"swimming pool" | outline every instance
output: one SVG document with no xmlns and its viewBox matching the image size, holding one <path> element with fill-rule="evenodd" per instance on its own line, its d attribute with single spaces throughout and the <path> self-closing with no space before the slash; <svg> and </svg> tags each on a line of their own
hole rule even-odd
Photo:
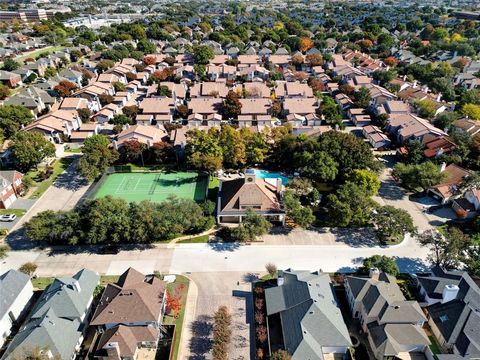
<svg viewBox="0 0 480 360">
<path fill-rule="evenodd" d="M 288 183 L 289 179 L 289 178 L 279 172 L 272 172 L 264 170 L 261 170 L 255 169 L 255 174 L 258 178 L 269 179 L 274 179 L 279 178 L 282 180 L 282 184 L 285 185 Z"/>
</svg>

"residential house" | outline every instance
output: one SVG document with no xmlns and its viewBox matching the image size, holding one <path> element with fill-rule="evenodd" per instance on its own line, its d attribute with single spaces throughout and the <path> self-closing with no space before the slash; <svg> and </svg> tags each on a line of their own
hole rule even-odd
<svg viewBox="0 0 480 360">
<path fill-rule="evenodd" d="M 14 201 L 20 196 L 24 189 L 23 182 L 23 174 L 17 171 L 13 170 L 0 170 L 0 182 L 1 180 L 0 189 L 0 208 L 8 209 Z"/>
<path fill-rule="evenodd" d="M 270 72 L 264 67 L 260 65 L 250 65 L 252 66 L 239 67 L 238 75 L 245 78 L 246 81 L 257 81 L 262 82 L 267 80 Z"/>
<path fill-rule="evenodd" d="M 424 151 L 424 155 L 427 159 L 437 157 L 449 153 L 457 148 L 457 145 L 448 138 L 443 136 L 439 137 L 435 137 L 431 140 L 423 143 L 425 147 Z"/>
<path fill-rule="evenodd" d="M 77 131 L 73 131 L 70 137 L 70 141 L 73 142 L 78 142 L 83 143 L 87 138 L 97 134 L 99 133 L 100 128 L 99 124 L 95 123 L 83 123 Z"/>
<path fill-rule="evenodd" d="M 100 110 L 101 106 L 99 98 L 100 95 L 111 95 L 111 96 L 115 95 L 115 91 L 112 85 L 108 83 L 103 83 L 97 81 L 86 86 L 81 89 L 74 94 L 75 96 L 87 99 L 91 103 L 90 108 L 96 110 L 96 111 Z"/>
<path fill-rule="evenodd" d="M 405 114 L 410 113 L 410 108 L 409 104 L 402 101 L 394 100 L 390 100 L 392 101 L 386 101 L 376 108 L 377 112 L 377 114 L 389 114 L 387 115 L 396 114 Z"/>
<path fill-rule="evenodd" d="M 471 136 L 473 136 L 479 133 L 480 131 L 480 125 L 477 121 L 465 118 L 463 119 L 459 119 L 453 122 L 453 127 L 457 130 L 459 130 L 465 132 Z"/>
<path fill-rule="evenodd" d="M 283 109 L 288 121 L 295 125 L 295 123 L 298 127 L 298 118 L 302 118 L 303 123 L 307 122 L 307 116 L 313 123 L 309 125 L 320 125 L 321 120 L 316 117 L 316 110 L 318 106 L 317 100 L 314 98 L 285 98 L 283 101 Z"/>
<path fill-rule="evenodd" d="M 124 142 L 134 140 L 146 145 L 149 149 L 155 143 L 164 141 L 168 136 L 167 132 L 161 125 L 153 126 L 148 126 L 142 125 L 136 124 L 138 125 L 128 126 L 127 128 L 117 135 L 116 141 L 114 141 L 114 145 L 117 149 L 121 147 Z"/>
<path fill-rule="evenodd" d="M 296 82 L 291 82 L 277 81 L 277 85 L 275 88 L 275 97 L 280 99 L 287 98 L 313 98 L 313 92 L 311 87 L 304 83 Z"/>
<path fill-rule="evenodd" d="M 269 87 L 265 83 L 261 82 L 247 82 L 242 84 L 237 85 L 234 89 L 237 93 L 246 98 L 271 98 L 271 91 Z"/>
<path fill-rule="evenodd" d="M 222 104 L 222 100 L 218 98 L 208 97 L 201 97 L 199 98 L 192 98 L 188 103 L 189 110 L 193 114 L 199 114 L 206 119 L 207 116 L 216 114 L 220 112 Z"/>
<path fill-rule="evenodd" d="M 463 194 L 463 196 L 453 200 L 452 205 L 452 209 L 456 212 L 457 216 L 462 218 L 471 217 L 475 216 L 480 209 L 480 190 L 476 189 L 468 190 Z"/>
<path fill-rule="evenodd" d="M 44 291 L 27 319 L 9 345 L 1 360 L 9 360 L 24 358 L 25 354 L 35 349 L 41 349 L 42 354 L 47 358 L 74 359 L 80 349 L 89 320 L 94 291 L 99 282 L 100 278 L 98 274 L 92 271 L 84 269 L 78 272 L 72 277 L 55 278 L 53 282 Z"/>
<path fill-rule="evenodd" d="M 246 99 L 241 99 L 239 100 L 242 105 L 240 115 L 238 115 L 238 123 L 240 127 L 248 127 L 256 125 L 262 125 L 269 126 L 273 125 L 273 120 L 270 113 L 271 103 L 271 99 L 259 98 L 250 98 Z"/>
<path fill-rule="evenodd" d="M 448 136 L 445 132 L 437 128 L 426 120 L 412 114 L 391 114 L 386 127 L 386 131 L 392 135 L 399 144 L 405 144 L 411 140 L 417 140 L 422 142 L 424 137 L 427 135 L 434 137 L 443 136 Z"/>
<path fill-rule="evenodd" d="M 0 339 L 0 348 L 1 348 L 10 334 L 13 325 L 20 325 L 18 321 L 21 321 L 28 311 L 29 304 L 31 303 L 33 296 L 33 287 L 29 276 L 21 272 L 12 269 L 0 275 L 0 294 L 2 294 L 2 299 L 0 302 L 0 333 L 2 337 Z"/>
<path fill-rule="evenodd" d="M 208 64 L 206 68 L 207 74 L 208 77 L 210 81 L 216 81 L 219 79 L 225 79 L 231 81 L 235 80 L 237 70 L 235 66 L 232 66 L 222 63 L 218 65 L 212 64 Z"/>
<path fill-rule="evenodd" d="M 220 182 L 217 204 L 217 221 L 219 224 L 224 223 L 241 223 L 243 219 L 247 214 L 247 210 L 250 209 L 272 221 L 284 223 L 285 219 L 285 212 L 281 204 L 281 198 L 283 191 L 282 179 L 263 179 L 257 177 L 254 169 L 247 169 L 243 178 L 232 180 L 225 180 Z"/>
<path fill-rule="evenodd" d="M 368 141 L 373 148 L 378 150 L 387 149 L 391 146 L 391 142 L 387 135 L 382 132 L 378 127 L 371 125 L 367 125 L 362 128 L 362 134 Z"/>
<path fill-rule="evenodd" d="M 152 97 L 150 98 L 146 98 L 141 101 L 139 105 L 139 110 L 140 114 L 145 115 L 149 115 L 153 116 L 153 121 L 159 124 L 169 123 L 172 122 L 175 109 L 175 102 L 173 98 L 165 97 Z"/>
<path fill-rule="evenodd" d="M 82 72 L 76 70 L 65 68 L 67 69 L 64 69 L 59 72 L 59 76 L 60 76 L 70 81 L 80 87 L 82 86 L 82 82 L 83 76 Z"/>
<path fill-rule="evenodd" d="M 439 267 L 434 267 L 428 276 L 421 275 L 417 277 L 420 291 L 428 305 L 428 323 L 439 344 L 445 352 L 452 353 L 465 359 L 474 359 L 480 357 L 480 289 L 467 272 L 447 271 Z"/>
<path fill-rule="evenodd" d="M 397 96 L 391 93 L 391 92 L 384 88 L 378 85 L 374 84 L 368 84 L 364 86 L 364 87 L 368 89 L 370 93 L 371 99 L 371 100 L 370 104 L 375 107 L 376 107 L 380 106 L 386 102 L 391 101 L 397 98 Z"/>
<path fill-rule="evenodd" d="M 345 282 L 346 296 L 353 318 L 358 319 L 362 328 L 366 333 L 375 358 L 379 360 L 390 359 L 417 358 L 421 359 L 424 354 L 429 351 L 428 346 L 430 342 L 422 327 L 427 320 L 420 307 L 416 301 L 407 301 L 397 283 L 396 278 L 385 273 L 381 273 L 376 269 L 372 269 L 369 277 L 347 276 Z"/>
<path fill-rule="evenodd" d="M 441 170 L 445 175 L 445 179 L 439 184 L 428 189 L 427 192 L 439 200 L 444 204 L 449 202 L 455 198 L 461 196 L 461 185 L 467 177 L 471 175 L 471 172 L 455 164 L 451 164 L 446 166 L 444 162 L 441 166 Z"/>
<path fill-rule="evenodd" d="M 21 130 L 26 131 L 37 131 L 41 133 L 50 141 L 54 143 L 62 143 L 66 137 L 69 137 L 73 131 L 81 127 L 81 121 L 76 111 L 61 110 L 57 110 L 39 118 L 26 126 Z"/>
<path fill-rule="evenodd" d="M 349 355 L 349 348 L 352 346 L 349 333 L 343 319 L 333 288 L 329 274 L 321 272 L 295 271 L 290 269 L 278 272 L 277 286 L 265 288 L 265 302 L 267 314 L 267 322 L 270 335 L 275 332 L 278 336 L 270 336 L 269 346 L 272 352 L 280 349 L 285 350 L 292 356 L 292 360 L 302 360 L 347 359 Z"/>
<path fill-rule="evenodd" d="M 156 350 L 161 334 L 161 326 L 165 309 L 166 290 L 165 283 L 153 275 L 145 276 L 133 268 L 129 268 L 122 274 L 117 282 L 107 284 L 91 322 L 90 326 L 95 326 L 100 337 L 94 354 L 94 359 L 102 360 L 113 359 L 132 359 L 155 358 L 155 354 L 151 352 Z"/>
<path fill-rule="evenodd" d="M 0 83 L 9 87 L 10 88 L 14 88 L 22 84 L 22 79 L 20 75 L 15 73 L 2 70 L 0 70 Z"/>
<path fill-rule="evenodd" d="M 179 84 L 172 82 L 160 82 L 157 87 L 161 87 L 163 86 L 168 88 L 172 95 L 172 97 L 175 101 L 175 103 L 186 98 L 187 87 L 184 82 Z"/>
<path fill-rule="evenodd" d="M 110 103 L 101 108 L 98 112 L 97 112 L 91 117 L 95 120 L 94 121 L 100 124 L 104 124 L 109 122 L 113 119 L 115 115 L 120 113 L 120 108 L 117 104 L 113 103 Z"/>
<path fill-rule="evenodd" d="M 200 83 L 196 83 L 190 90 L 190 94 L 191 98 L 208 97 L 216 97 L 225 98 L 229 91 L 229 89 L 224 82 L 202 82 Z"/>
</svg>

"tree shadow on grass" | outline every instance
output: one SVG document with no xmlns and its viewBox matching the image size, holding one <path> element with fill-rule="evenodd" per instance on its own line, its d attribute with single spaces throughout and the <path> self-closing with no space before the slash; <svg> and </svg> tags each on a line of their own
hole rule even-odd
<svg viewBox="0 0 480 360">
<path fill-rule="evenodd" d="M 188 360 L 203 360 L 207 358 L 207 355 L 211 349 L 213 344 L 211 336 L 213 329 L 213 320 L 211 316 L 204 315 L 200 315 L 191 325 L 191 329 L 192 337 L 191 336 L 189 347 L 191 355 Z"/>
</svg>

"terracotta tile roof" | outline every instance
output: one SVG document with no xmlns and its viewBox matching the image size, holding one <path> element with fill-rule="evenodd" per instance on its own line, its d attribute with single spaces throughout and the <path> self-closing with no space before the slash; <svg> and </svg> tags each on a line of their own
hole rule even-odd
<svg viewBox="0 0 480 360">
<path fill-rule="evenodd" d="M 442 196 L 446 199 L 456 194 L 458 190 L 458 186 L 465 180 L 465 178 L 471 174 L 469 171 L 455 164 L 451 164 L 446 166 L 443 172 L 446 174 L 446 179 L 441 183 L 431 188 L 435 190 Z"/>
<path fill-rule="evenodd" d="M 242 64 L 259 64 L 260 62 L 260 57 L 256 55 L 239 55 L 238 58 L 239 63 Z"/>
<path fill-rule="evenodd" d="M 444 154 L 448 153 L 453 150 L 457 147 L 456 144 L 451 141 L 445 137 L 442 136 L 432 140 L 424 144 L 426 148 L 424 152 L 425 157 L 430 158 L 438 155 L 439 154 Z"/>
</svg>

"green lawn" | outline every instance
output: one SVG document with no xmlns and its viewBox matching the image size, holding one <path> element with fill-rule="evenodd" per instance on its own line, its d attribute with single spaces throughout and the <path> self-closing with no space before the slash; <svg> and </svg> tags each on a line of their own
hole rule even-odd
<svg viewBox="0 0 480 360">
<path fill-rule="evenodd" d="M 429 339 L 431 343 L 429 347 L 430 347 L 430 349 L 434 355 L 441 354 L 442 352 L 434 336 L 428 336 Z"/>
<path fill-rule="evenodd" d="M 17 56 L 14 60 L 19 62 L 24 60 L 28 58 L 35 58 L 39 55 L 46 52 L 51 53 L 58 51 L 59 51 L 65 48 L 64 46 L 49 46 L 44 48 L 33 51 L 24 55 Z"/>
<path fill-rule="evenodd" d="M 179 241 L 176 243 L 207 243 L 209 239 L 209 235 L 203 235 Z"/>
<path fill-rule="evenodd" d="M 34 288 L 41 290 L 43 290 L 54 281 L 54 277 L 38 277 L 36 278 L 32 278 L 31 280 Z M 117 281 L 119 277 L 120 276 L 114 275 L 102 275 L 100 279 L 100 285 L 104 287 L 105 286 L 109 283 L 112 283 Z"/>
<path fill-rule="evenodd" d="M 53 165 L 53 172 L 51 176 L 47 179 L 43 181 L 38 182 L 36 181 L 37 177 L 41 172 L 45 171 L 45 167 L 38 170 L 31 170 L 24 176 L 30 178 L 33 182 L 33 186 L 35 187 L 35 191 L 31 194 L 30 199 L 38 199 L 53 183 L 60 174 L 64 172 L 67 167 L 73 162 L 73 159 L 69 157 L 65 157 L 55 161 Z"/>
<path fill-rule="evenodd" d="M 14 209 L 11 208 L 7 209 L 0 209 L 0 215 L 14 214 L 18 217 L 23 216 L 26 212 L 26 210 L 24 209 Z"/>
<path fill-rule="evenodd" d="M 167 285 L 167 291 L 175 292 L 181 286 L 185 286 L 181 295 L 181 309 L 178 318 L 173 318 L 175 317 L 169 315 L 165 315 L 163 319 L 163 324 L 168 325 L 175 325 L 175 329 L 176 333 L 175 338 L 175 342 L 173 345 L 173 354 L 172 359 L 177 359 L 178 354 L 178 350 L 181 338 L 183 321 L 184 321 L 184 316 L 189 284 L 189 280 L 185 277 L 180 275 L 176 275 L 176 281 Z"/>
</svg>

